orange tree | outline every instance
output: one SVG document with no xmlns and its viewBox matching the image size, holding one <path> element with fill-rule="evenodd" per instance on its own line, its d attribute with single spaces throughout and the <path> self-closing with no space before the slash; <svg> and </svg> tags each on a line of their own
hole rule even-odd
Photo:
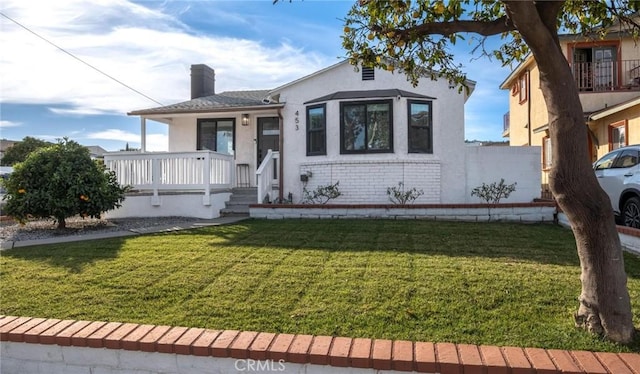
<svg viewBox="0 0 640 374">
<path fill-rule="evenodd" d="M 554 164 L 550 174 L 550 187 L 559 205 L 571 221 L 581 265 L 582 289 L 575 318 L 576 324 L 617 342 L 628 343 L 634 339 L 634 328 L 621 247 L 614 222 L 613 212 L 607 196 L 598 185 L 589 161 L 587 145 L 587 131 L 577 88 L 559 42 L 559 32 L 580 33 L 589 37 L 603 37 L 610 30 L 628 32 L 637 38 L 639 27 L 635 21 L 639 5 L 638 0 L 578 1 L 539 1 L 453 0 L 449 1 L 405 0 L 360 0 L 353 5 L 345 20 L 343 43 L 352 64 L 402 71 L 414 85 L 420 76 L 441 76 L 464 86 L 465 76 L 447 47 L 466 36 L 474 35 L 480 52 L 487 57 L 494 57 L 504 64 L 521 60 L 531 53 L 536 60 L 540 74 L 540 86 L 548 111 L 548 119 Z M 486 50 L 485 39 L 494 35 L 501 37 L 502 43 L 493 50 Z"/>
<path fill-rule="evenodd" d="M 67 218 L 77 215 L 95 217 L 99 217 L 103 212 L 120 207 L 128 187 L 119 185 L 113 171 L 107 171 L 101 162 L 92 160 L 88 149 L 73 141 L 65 139 L 52 146 L 41 148 L 30 154 L 25 161 L 14 165 L 14 169 L 10 176 L 4 183 L 7 191 L 5 212 L 9 215 L 23 223 L 29 218 L 53 218 L 57 223 L 59 228 L 65 228 Z"/>
</svg>

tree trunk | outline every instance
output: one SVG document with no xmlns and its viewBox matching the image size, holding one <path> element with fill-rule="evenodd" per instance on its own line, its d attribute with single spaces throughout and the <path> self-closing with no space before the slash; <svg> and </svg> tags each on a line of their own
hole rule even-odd
<svg viewBox="0 0 640 374">
<path fill-rule="evenodd" d="M 621 246 L 615 224 L 613 212 L 608 197 L 600 187 L 591 166 L 588 151 L 587 130 L 577 87 L 569 66 L 559 44 L 554 22 L 546 25 L 540 17 L 541 11 L 530 2 L 516 2 L 507 4 L 507 8 L 517 29 L 531 49 L 540 73 L 539 84 L 547 106 L 549 130 L 552 147 L 553 164 L 549 177 L 551 190 L 558 204 L 569 219 L 575 238 L 582 271 L 581 277 L 582 291 L 579 300 L 579 309 L 575 315 L 576 325 L 620 343 L 631 343 L 634 336 L 631 307 Z"/>
<path fill-rule="evenodd" d="M 57 219 L 56 217 L 57 223 L 57 229 L 62 229 L 66 228 L 66 222 L 64 217 L 58 217 Z"/>
</svg>

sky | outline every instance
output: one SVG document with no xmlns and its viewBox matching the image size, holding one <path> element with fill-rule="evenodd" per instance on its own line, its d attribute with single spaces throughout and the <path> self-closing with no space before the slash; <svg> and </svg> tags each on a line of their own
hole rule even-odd
<svg viewBox="0 0 640 374">
<path fill-rule="evenodd" d="M 282 1 L 274 5 L 272 0 L 164 0 L 2 0 L 0 7 L 0 138 L 15 140 L 30 136 L 50 141 L 67 137 L 84 145 L 98 145 L 109 151 L 118 151 L 128 146 L 140 148 L 140 119 L 126 112 L 185 101 L 190 98 L 190 65 L 207 64 L 216 70 L 216 91 L 258 89 L 272 89 L 338 62 L 346 56 L 341 44 L 343 20 L 354 1 L 326 0 Z M 470 79 L 477 82 L 475 90 L 465 107 L 465 140 L 501 140 L 503 115 L 508 111 L 508 92 L 497 88 L 511 71 L 497 62 L 471 55 L 472 45 L 460 41 L 452 50 Z M 162 151 L 167 149 L 167 125 L 147 120 L 147 150 Z"/>
</svg>

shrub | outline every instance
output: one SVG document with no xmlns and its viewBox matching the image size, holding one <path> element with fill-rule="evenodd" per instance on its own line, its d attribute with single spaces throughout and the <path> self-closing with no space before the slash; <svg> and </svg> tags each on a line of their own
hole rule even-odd
<svg viewBox="0 0 640 374">
<path fill-rule="evenodd" d="M 480 186 L 475 188 L 471 191 L 471 195 L 476 196 L 483 200 L 489 204 L 497 204 L 503 198 L 508 198 L 511 193 L 515 190 L 516 182 L 508 185 L 504 184 L 504 179 L 502 178 L 499 183 L 494 182 L 488 185 L 484 183 Z"/>
<path fill-rule="evenodd" d="M 489 205 L 488 210 L 489 220 L 491 220 L 491 206 L 499 203 L 502 198 L 508 198 L 511 193 L 515 190 L 516 182 L 506 185 L 502 177 L 499 183 L 494 182 L 488 185 L 484 183 L 482 185 L 475 188 L 471 191 L 471 196 L 476 196 L 481 199 L 485 201 Z"/>
<path fill-rule="evenodd" d="M 406 205 L 407 203 L 411 203 L 424 194 L 424 190 L 417 190 L 415 187 L 407 191 L 405 191 L 403 182 L 398 182 L 398 187 L 393 186 L 387 188 L 387 194 L 391 202 L 398 205 Z"/>
<path fill-rule="evenodd" d="M 329 201 L 338 197 L 341 195 L 338 185 L 339 185 L 339 180 L 334 184 L 329 184 L 325 186 L 318 186 L 315 190 L 311 191 L 307 190 L 306 186 L 304 187 L 303 192 L 304 195 L 302 203 L 306 204 L 325 204 Z"/>
<path fill-rule="evenodd" d="M 118 185 L 115 173 L 106 170 L 102 162 L 91 160 L 88 149 L 73 141 L 65 139 L 54 145 L 39 149 L 29 155 L 25 161 L 15 165 L 12 173 L 5 183 L 7 191 L 6 197 L 6 213 L 23 223 L 29 218 L 53 218 L 58 224 L 58 228 L 65 228 L 65 218 L 77 215 L 99 218 L 101 213 L 121 206 L 125 193 L 131 187 Z"/>
</svg>

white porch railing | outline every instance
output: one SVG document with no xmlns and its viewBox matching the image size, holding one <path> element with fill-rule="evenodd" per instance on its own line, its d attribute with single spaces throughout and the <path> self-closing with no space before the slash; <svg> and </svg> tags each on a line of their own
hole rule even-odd
<svg viewBox="0 0 640 374">
<path fill-rule="evenodd" d="M 158 191 L 163 190 L 200 190 L 204 192 L 203 205 L 210 205 L 210 192 L 212 188 L 232 188 L 235 179 L 234 174 L 235 170 L 233 156 L 209 151 L 196 151 L 194 152 L 174 152 L 140 153 L 125 152 L 108 154 L 104 156 L 104 161 L 107 168 L 115 172 L 118 182 L 123 185 L 130 185 L 139 190 L 153 190 L 152 204 L 159 205 Z"/>
<path fill-rule="evenodd" d="M 279 175 L 279 152 L 269 149 L 267 154 L 256 172 L 257 186 L 257 203 L 263 203 L 266 196 L 269 195 L 270 200 L 273 201 L 273 185 L 278 183 Z"/>
</svg>

